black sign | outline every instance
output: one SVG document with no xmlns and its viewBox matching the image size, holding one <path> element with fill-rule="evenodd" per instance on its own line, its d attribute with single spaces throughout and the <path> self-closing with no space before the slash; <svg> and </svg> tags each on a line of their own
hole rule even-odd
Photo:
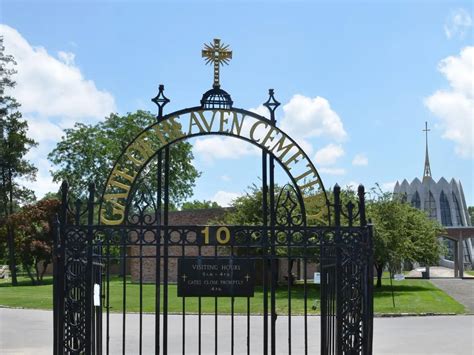
<svg viewBox="0 0 474 355">
<path fill-rule="evenodd" d="M 248 260 L 201 258 L 183 258 L 178 260 L 178 297 L 191 297 L 195 296 L 208 297 L 253 297 L 254 293 L 255 279 L 255 265 L 253 261 Z"/>
</svg>

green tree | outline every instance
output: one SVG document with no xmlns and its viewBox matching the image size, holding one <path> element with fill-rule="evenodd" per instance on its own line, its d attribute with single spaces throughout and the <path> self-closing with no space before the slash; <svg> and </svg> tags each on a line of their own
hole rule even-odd
<svg viewBox="0 0 474 355">
<path fill-rule="evenodd" d="M 57 199 L 43 199 L 33 204 L 24 206 L 20 210 L 9 217 L 11 224 L 15 227 L 16 235 L 16 242 L 17 258 L 32 281 L 33 284 L 40 284 L 42 280 L 47 267 L 52 261 L 53 233 L 53 229 L 51 224 L 55 215 L 59 212 L 60 201 Z"/>
<path fill-rule="evenodd" d="M 367 216 L 371 219 L 374 226 L 374 265 L 377 271 L 377 285 L 381 287 L 381 280 L 383 269 L 387 266 L 392 270 L 400 266 L 402 262 L 407 261 L 429 264 L 436 262 L 442 250 L 438 237 L 443 230 L 439 223 L 428 218 L 425 212 L 416 209 L 389 194 L 385 194 L 374 190 L 374 197 L 366 201 Z M 240 225 L 262 225 L 262 204 L 263 198 L 262 189 L 253 184 L 246 194 L 237 198 L 232 204 L 232 208 L 224 216 L 220 223 Z M 308 225 L 327 225 L 329 220 L 324 195 L 320 193 L 314 192 L 305 199 L 305 205 Z M 349 189 L 341 191 L 341 204 L 345 206 L 350 201 L 357 204 L 357 196 L 355 192 Z M 346 217 L 342 216 L 341 225 L 347 225 Z M 280 255 L 284 255 L 286 250 L 276 250 Z M 280 191 L 281 187 L 275 187 L 277 197 Z M 328 199 L 333 200 L 332 193 L 328 193 Z M 297 253 L 292 254 L 297 257 Z"/>
<path fill-rule="evenodd" d="M 78 123 L 72 128 L 65 130 L 65 135 L 62 139 L 48 156 L 49 160 L 58 168 L 52 173 L 54 181 L 68 180 L 72 193 L 77 196 L 85 196 L 89 182 L 95 182 L 99 193 L 103 190 L 108 175 L 113 165 L 127 145 L 146 127 L 157 121 L 156 117 L 147 111 L 138 111 L 121 116 L 113 113 L 103 121 L 93 125 Z M 170 147 L 170 200 L 173 205 L 179 205 L 182 201 L 191 196 L 196 178 L 200 175 L 191 162 L 193 158 L 191 143 L 180 142 Z M 141 184 L 156 192 L 155 178 L 156 174 L 156 164 L 150 164 L 142 174 L 143 178 Z"/>
<path fill-rule="evenodd" d="M 188 201 L 183 203 L 181 207 L 181 210 L 191 210 L 202 209 L 219 208 L 221 207 L 217 202 L 213 201 L 205 200 L 201 201 L 197 200 L 192 200 L 194 201 Z"/>
<path fill-rule="evenodd" d="M 17 285 L 15 254 L 15 245 L 14 230 L 8 219 L 20 204 L 30 201 L 35 198 L 33 192 L 20 184 L 19 179 L 34 180 L 37 169 L 24 158 L 25 154 L 36 145 L 35 141 L 27 137 L 28 126 L 26 121 L 22 120 L 22 115 L 19 110 L 20 105 L 15 98 L 7 93 L 12 91 L 16 84 L 12 77 L 17 71 L 13 68 L 16 64 L 14 57 L 6 54 L 3 44 L 3 37 L 0 36 L 0 222 L 7 236 L 6 240 L 9 263 L 12 275 L 12 284 Z"/>
<path fill-rule="evenodd" d="M 261 187 L 254 184 L 248 187 L 248 191 L 243 195 L 238 197 L 232 202 L 231 207 L 224 215 L 218 224 L 237 225 L 246 225 L 259 226 L 263 224 L 263 192 Z M 323 218 L 327 217 L 327 214 L 318 207 L 324 199 L 324 195 L 318 193 L 314 193 L 304 206 L 306 206 L 307 222 L 313 225 L 320 224 Z M 292 257 L 289 261 L 289 272 L 291 276 L 295 260 L 302 256 L 305 251 L 301 248 L 295 248 L 291 253 Z M 278 204 L 278 197 L 284 188 L 277 185 L 275 187 L 275 204 Z M 277 247 L 275 252 L 279 255 L 287 255 L 287 247 Z M 297 219 L 301 212 L 299 208 L 297 208 L 294 215 Z M 276 212 L 277 220 L 282 220 L 278 217 L 283 211 L 278 209 Z M 267 205 L 270 206 L 270 200 L 268 195 Z M 291 190 L 284 190 L 291 194 Z M 270 216 L 268 216 L 268 222 L 270 222 Z M 260 249 L 255 251 L 259 253 Z M 294 194 L 292 197 L 295 198 Z"/>
<path fill-rule="evenodd" d="M 471 225 L 474 225 L 474 206 L 469 206 L 468 209 Z"/>
<path fill-rule="evenodd" d="M 428 264 L 436 263 L 443 248 L 437 237 L 442 233 L 442 226 L 436 221 L 430 219 L 425 212 L 417 209 L 389 193 L 376 192 L 375 197 L 367 202 L 367 215 L 371 220 L 374 226 L 374 265 L 377 271 L 377 287 L 381 287 L 383 270 L 388 266 L 391 271 L 399 268 L 404 261 Z"/>
</svg>

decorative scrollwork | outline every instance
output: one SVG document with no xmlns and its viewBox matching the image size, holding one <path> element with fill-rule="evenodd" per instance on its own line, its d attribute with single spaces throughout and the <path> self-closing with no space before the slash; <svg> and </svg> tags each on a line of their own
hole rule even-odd
<svg viewBox="0 0 474 355">
<path fill-rule="evenodd" d="M 286 184 L 281 190 L 277 199 L 276 208 L 276 226 L 285 226 L 289 227 L 294 226 L 302 226 L 306 224 L 298 198 L 298 194 L 294 187 L 290 184 Z"/>
<path fill-rule="evenodd" d="M 134 196 L 131 200 L 132 202 L 128 208 L 127 222 L 131 225 L 152 225 L 157 223 L 158 217 L 158 211 L 156 203 L 156 199 L 150 187 L 144 184 L 140 186 L 140 189 L 135 190 Z"/>
</svg>

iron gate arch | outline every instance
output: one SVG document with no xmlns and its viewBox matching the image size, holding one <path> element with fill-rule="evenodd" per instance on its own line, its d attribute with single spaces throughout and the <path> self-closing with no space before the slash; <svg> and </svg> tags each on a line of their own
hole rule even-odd
<svg viewBox="0 0 474 355">
<path fill-rule="evenodd" d="M 236 321 L 243 322 L 246 353 L 272 354 L 295 351 L 295 332 L 292 328 L 292 321 L 301 321 L 302 353 L 309 354 L 319 348 L 322 354 L 372 354 L 372 296 L 372 230 L 365 217 L 364 187 L 359 185 L 357 201 L 342 205 L 340 188 L 336 185 L 330 201 L 316 169 L 304 151 L 285 133 L 276 126 L 275 111 L 279 105 L 271 89 L 266 104 L 270 119 L 242 109 L 235 109 L 229 94 L 216 85 L 202 96 L 201 105 L 163 116 L 163 108 L 170 101 L 164 95 L 164 87 L 160 84 L 159 93 L 153 100 L 158 106 L 157 122 L 143 130 L 124 150 L 111 171 L 102 195 L 97 198 L 94 184 L 90 186 L 87 202 L 69 201 L 67 182 L 62 185 L 62 208 L 56 224 L 56 236 L 54 252 L 54 354 L 94 354 L 127 352 L 127 296 L 127 264 L 138 263 L 138 341 L 135 353 L 169 354 L 170 281 L 169 266 L 174 262 L 191 259 L 233 263 L 262 263 L 260 268 L 262 288 L 261 342 L 257 350 L 252 336 L 255 322 L 251 315 L 251 296 L 245 296 L 244 315 L 238 318 L 234 311 L 236 295 L 229 296 L 231 333 L 227 350 L 233 353 L 242 343 L 235 340 Z M 226 243 L 221 243 L 214 226 L 174 225 L 169 224 L 169 186 L 170 146 L 180 140 L 212 134 L 239 138 L 258 146 L 262 151 L 262 226 L 226 226 Z M 202 335 L 203 327 L 202 297 L 197 298 L 197 333 L 189 333 L 186 296 L 181 299 L 181 350 L 184 355 L 191 340 L 197 343 L 190 353 L 209 353 Z M 144 268 L 154 260 L 154 323 L 152 348 L 144 344 L 143 301 Z M 308 262 L 319 260 L 321 276 L 320 309 L 320 345 L 315 344 L 311 336 L 315 318 L 308 314 L 312 289 L 308 282 Z M 121 261 L 122 306 L 118 348 L 114 340 L 113 327 L 110 296 L 111 262 L 116 259 Z M 283 347 L 277 336 L 278 320 L 276 294 L 278 286 L 277 271 L 279 260 L 287 261 L 287 307 L 286 328 L 287 339 Z M 292 319 L 292 299 L 293 277 L 289 266 L 296 260 L 303 265 L 302 285 L 303 313 Z M 319 219 L 324 213 L 329 225 L 308 226 L 305 202 L 305 190 L 319 186 Z M 152 161 L 156 165 L 155 190 L 140 189 L 142 174 Z M 212 352 L 218 354 L 223 345 L 218 342 L 219 320 L 217 292 L 214 299 Z M 276 160 L 292 182 L 276 192 L 274 173 Z M 264 135 L 255 137 L 258 128 L 265 128 Z M 272 142 L 278 137 L 272 148 L 261 141 Z M 185 123 L 189 125 L 187 134 L 182 128 Z"/>
</svg>

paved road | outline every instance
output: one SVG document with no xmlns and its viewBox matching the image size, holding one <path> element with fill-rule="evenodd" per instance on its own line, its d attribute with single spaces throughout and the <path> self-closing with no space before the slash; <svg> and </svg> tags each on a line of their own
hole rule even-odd
<svg viewBox="0 0 474 355">
<path fill-rule="evenodd" d="M 474 280 L 470 279 L 431 279 L 431 282 L 462 304 L 468 309 L 471 314 L 474 314 Z"/>
<path fill-rule="evenodd" d="M 474 316 L 439 316 L 431 317 L 375 318 L 374 355 L 389 354 L 471 355 L 474 348 Z M 51 354 L 52 342 L 52 313 L 48 311 L 9 309 L 0 309 L 0 352 L 4 355 L 30 354 L 35 355 Z M 170 316 L 169 321 L 170 354 L 181 354 L 182 325 L 180 316 Z M 127 317 L 127 354 L 138 354 L 138 315 L 130 313 Z M 111 319 L 111 331 L 110 354 L 121 354 L 121 315 L 112 314 Z M 203 316 L 203 354 L 213 353 L 214 337 L 214 316 Z M 219 319 L 219 354 L 228 354 L 230 346 L 230 318 L 222 315 Z M 143 354 L 153 354 L 154 324 L 154 316 L 144 315 L 143 323 L 144 329 Z M 303 317 L 293 317 L 292 322 L 293 331 L 292 344 L 293 354 L 302 354 L 304 347 L 302 334 L 303 324 Z M 236 355 L 245 353 L 246 317 L 235 317 L 235 343 Z M 252 344 L 251 344 L 252 354 L 261 354 L 261 335 L 262 321 L 261 317 L 251 317 Z M 315 355 L 319 353 L 319 317 L 309 317 L 309 345 Z M 277 330 L 278 354 L 286 354 L 288 318 L 279 317 Z M 195 354 L 197 341 L 196 336 L 187 337 L 186 348 L 188 354 Z M 186 319 L 186 330 L 191 334 L 197 326 L 197 317 L 189 315 Z"/>
</svg>

